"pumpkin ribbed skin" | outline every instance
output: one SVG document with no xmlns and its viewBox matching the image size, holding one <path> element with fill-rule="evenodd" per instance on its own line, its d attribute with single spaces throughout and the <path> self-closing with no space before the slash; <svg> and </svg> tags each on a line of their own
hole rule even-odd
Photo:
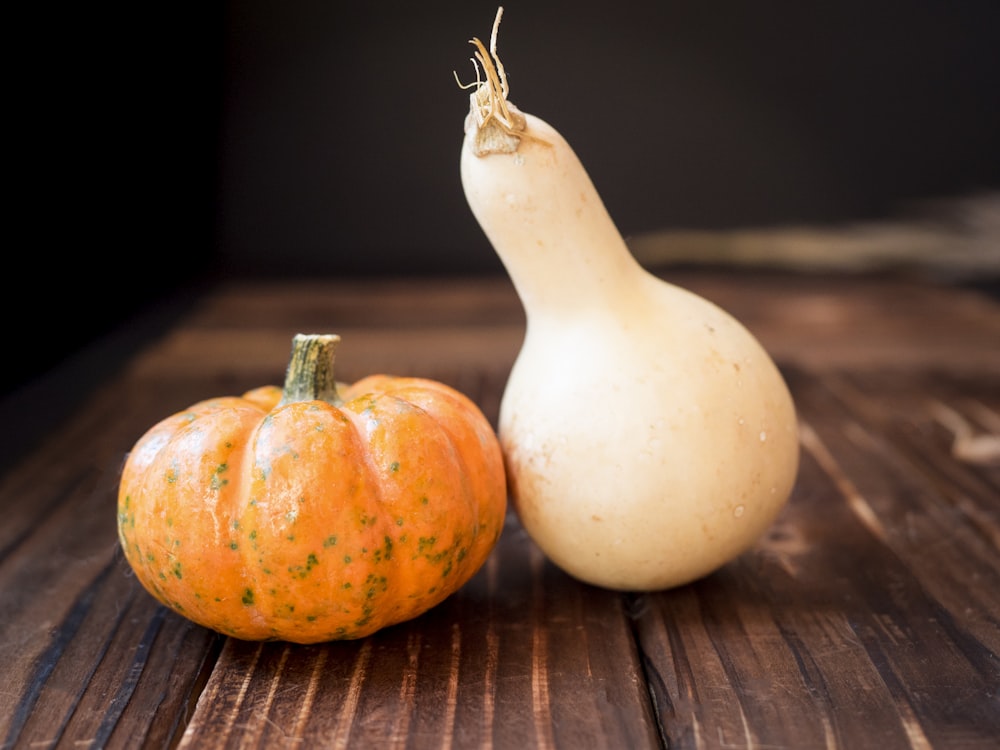
<svg viewBox="0 0 1000 750">
<path fill-rule="evenodd" d="M 359 638 L 423 613 L 456 591 L 482 566 L 500 536 L 506 509 L 505 477 L 499 445 L 492 427 L 471 400 L 448 386 L 426 379 L 373 376 L 341 390 L 339 406 L 319 399 L 281 403 L 282 390 L 269 385 L 243 395 L 203 401 L 154 425 L 135 445 L 124 466 L 118 501 L 119 538 L 126 557 L 143 586 L 162 603 L 201 625 L 245 640 L 284 640 L 301 643 Z"/>
</svg>

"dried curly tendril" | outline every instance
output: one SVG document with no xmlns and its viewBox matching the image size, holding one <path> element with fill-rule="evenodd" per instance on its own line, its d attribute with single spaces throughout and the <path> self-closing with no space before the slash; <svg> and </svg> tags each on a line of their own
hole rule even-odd
<svg viewBox="0 0 1000 750">
<path fill-rule="evenodd" d="M 470 110 L 465 122 L 465 131 L 472 134 L 470 141 L 473 152 L 478 156 L 494 153 L 512 153 L 516 151 L 522 137 L 527 137 L 525 116 L 507 99 L 509 88 L 505 71 L 496 51 L 498 30 L 503 11 L 503 7 L 499 7 L 492 30 L 489 51 L 477 37 L 469 41 L 477 48 L 472 61 L 476 70 L 476 82 L 466 85 L 459 84 L 461 88 L 473 88 L 470 98 Z"/>
</svg>

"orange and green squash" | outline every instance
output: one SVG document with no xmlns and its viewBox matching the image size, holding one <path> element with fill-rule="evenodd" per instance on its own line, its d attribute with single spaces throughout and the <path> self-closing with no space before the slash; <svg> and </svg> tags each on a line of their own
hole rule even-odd
<svg viewBox="0 0 1000 750">
<path fill-rule="evenodd" d="M 503 460 L 495 432 L 478 407 L 465 394 L 434 380 L 373 374 L 349 386 L 335 381 L 333 365 L 338 336 L 299 335 L 294 340 L 284 388 L 265 386 L 239 396 L 204 400 L 154 425 L 136 442 L 123 467 L 118 499 L 118 532 L 123 553 L 141 584 L 161 603 L 200 625 L 244 640 L 280 640 L 303 643 L 359 638 L 424 613 L 458 590 L 481 568 L 502 533 L 507 500 Z"/>
</svg>

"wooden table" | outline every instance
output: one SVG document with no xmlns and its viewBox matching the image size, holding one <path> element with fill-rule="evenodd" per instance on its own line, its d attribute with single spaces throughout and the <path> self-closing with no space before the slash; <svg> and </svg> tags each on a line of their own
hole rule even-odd
<svg viewBox="0 0 1000 750">
<path fill-rule="evenodd" d="M 135 583 L 116 545 L 115 496 L 122 459 L 139 435 L 157 420 L 202 398 L 280 381 L 295 332 L 339 332 L 338 374 L 349 380 L 377 370 L 437 378 L 467 392 L 494 422 L 505 380 L 522 338 L 524 316 L 508 279 L 233 282 L 210 286 L 177 315 L 132 328 L 6 403 L 5 467 L 0 482 L 0 737 L 4 748 L 226 747 L 477 748 L 979 748 L 1000 748 L 1000 302 L 980 293 L 916 280 L 672 271 L 669 278 L 723 305 L 753 329 L 786 374 L 801 416 L 802 466 L 792 500 L 757 547 L 704 581 L 662 593 L 625 595 L 577 583 L 546 562 L 511 514 L 498 547 L 480 573 L 459 592 L 422 617 L 358 641 L 303 646 L 226 640 L 163 609 Z M 18 452 L 20 428 L 40 438 Z M 50 387 L 57 398 L 47 406 L 35 394 Z"/>
</svg>

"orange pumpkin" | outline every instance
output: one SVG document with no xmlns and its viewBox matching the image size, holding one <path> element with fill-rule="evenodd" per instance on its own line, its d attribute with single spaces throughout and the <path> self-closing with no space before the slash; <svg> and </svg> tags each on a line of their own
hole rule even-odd
<svg viewBox="0 0 1000 750">
<path fill-rule="evenodd" d="M 196 623 L 245 640 L 283 640 L 302 643 L 358 638 L 420 615 L 459 589 L 484 563 L 502 532 L 507 500 L 502 456 L 494 430 L 476 405 L 462 393 L 433 380 L 372 375 L 348 387 L 334 381 L 333 357 L 339 336 L 295 336 L 284 389 L 266 385 L 241 396 L 205 400 L 156 424 L 138 440 L 124 464 L 118 499 L 118 531 L 123 552 L 142 585 L 162 603 Z"/>
</svg>

